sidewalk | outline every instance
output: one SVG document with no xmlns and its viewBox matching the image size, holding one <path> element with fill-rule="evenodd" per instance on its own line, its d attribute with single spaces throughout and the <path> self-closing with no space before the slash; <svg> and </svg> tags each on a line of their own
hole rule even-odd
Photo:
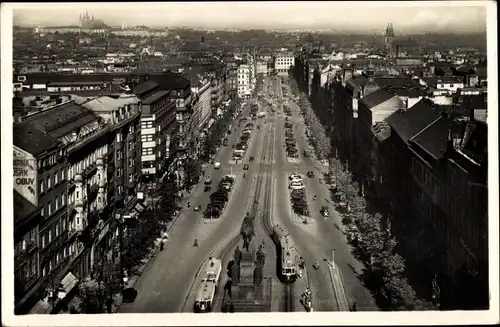
<svg viewBox="0 0 500 327">
<path fill-rule="evenodd" d="M 135 284 L 149 264 L 153 262 L 156 255 L 160 250 L 156 247 L 151 249 L 149 254 L 142 261 L 142 265 L 138 269 L 138 274 L 131 276 L 125 286 L 125 288 L 133 288 Z M 182 212 L 182 208 L 184 208 L 186 204 L 192 195 L 194 191 L 194 186 L 190 193 L 186 194 L 181 201 L 181 209 L 175 216 L 172 220 L 166 223 L 166 231 L 170 232 Z M 114 295 L 114 302 L 112 306 L 112 313 L 116 313 L 122 303 L 123 298 L 121 293 Z"/>
</svg>

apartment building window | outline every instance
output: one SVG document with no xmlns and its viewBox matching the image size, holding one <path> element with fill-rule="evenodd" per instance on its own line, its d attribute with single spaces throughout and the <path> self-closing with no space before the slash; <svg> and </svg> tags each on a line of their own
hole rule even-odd
<svg viewBox="0 0 500 327">
<path fill-rule="evenodd" d="M 123 154 L 121 150 L 120 150 L 118 151 L 117 152 L 117 159 L 120 160 L 123 158 Z"/>
<path fill-rule="evenodd" d="M 45 235 L 44 233 L 41 238 L 41 247 L 42 249 L 45 248 L 46 244 L 46 240 Z"/>
<path fill-rule="evenodd" d="M 40 180 L 39 188 L 39 192 L 42 193 L 44 192 L 44 180 L 42 180 L 44 179 Z"/>
<path fill-rule="evenodd" d="M 117 177 L 120 177 L 121 175 L 121 169 L 117 169 Z"/>
<path fill-rule="evenodd" d="M 59 195 L 56 195 L 55 200 L 55 210 L 56 212 L 59 208 L 59 197 L 60 199 Z"/>
<path fill-rule="evenodd" d="M 67 223 L 66 225 L 66 219 L 63 219 L 62 222 L 62 232 L 64 232 L 65 231 L 67 226 L 66 227 Z"/>
<path fill-rule="evenodd" d="M 48 211 L 48 215 L 49 217 L 52 213 L 52 207 L 50 199 L 47 203 Z"/>
<path fill-rule="evenodd" d="M 50 260 L 48 266 L 49 273 L 51 270 L 52 272 L 52 267 L 53 269 L 52 264 L 52 260 Z"/>
<path fill-rule="evenodd" d="M 128 182 L 131 183 L 133 182 L 133 174 L 130 173 L 128 177 Z"/>
<path fill-rule="evenodd" d="M 48 243 L 49 245 L 52 241 L 52 229 L 49 229 L 47 234 L 48 236 Z"/>
<path fill-rule="evenodd" d="M 47 189 L 50 189 L 51 187 L 52 182 L 52 178 L 50 177 L 53 177 L 49 175 L 47 178 Z"/>
<path fill-rule="evenodd" d="M 153 135 L 142 135 L 141 137 L 141 141 L 144 142 L 148 142 L 153 141 Z"/>
<path fill-rule="evenodd" d="M 143 156 L 148 155 L 152 155 L 153 153 L 153 148 L 143 148 L 142 150 L 142 154 Z"/>
<path fill-rule="evenodd" d="M 133 134 L 135 131 L 135 126 L 134 125 L 130 125 L 129 128 L 129 134 Z"/>
<path fill-rule="evenodd" d="M 58 177 L 59 172 L 57 170 L 54 175 L 54 185 L 57 185 L 59 181 L 58 179 L 59 175 Z"/>
<path fill-rule="evenodd" d="M 36 257 L 32 256 L 30 260 L 31 266 L 30 272 L 30 276 L 32 276 L 36 275 L 37 271 L 36 270 Z"/>
<path fill-rule="evenodd" d="M 133 160 L 134 159 L 130 158 L 128 160 L 129 167 L 132 167 L 133 165 Z"/>
<path fill-rule="evenodd" d="M 134 143 L 132 142 L 128 142 L 128 150 L 131 151 L 134 149 Z"/>
<path fill-rule="evenodd" d="M 149 121 L 145 122 L 141 122 L 141 128 L 144 129 L 149 128 L 153 128 L 153 123 L 152 121 Z"/>
<path fill-rule="evenodd" d="M 79 199 L 80 197 L 80 192 L 78 191 L 76 191 L 76 199 Z"/>
<path fill-rule="evenodd" d="M 45 265 L 42 270 L 42 276 L 45 277 L 46 277 L 47 273 L 47 268 Z"/>
<path fill-rule="evenodd" d="M 116 136 L 116 141 L 117 143 L 122 142 L 122 135 L 121 133 L 117 133 Z"/>
<path fill-rule="evenodd" d="M 57 237 L 59 235 L 60 231 L 60 224 L 58 221 L 55 226 L 55 236 Z"/>
</svg>

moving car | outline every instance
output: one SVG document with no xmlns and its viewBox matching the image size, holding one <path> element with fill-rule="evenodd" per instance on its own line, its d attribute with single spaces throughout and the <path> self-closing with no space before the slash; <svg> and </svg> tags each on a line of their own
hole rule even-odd
<svg viewBox="0 0 500 327">
<path fill-rule="evenodd" d="M 289 175 L 289 180 L 298 179 L 302 180 L 301 176 L 298 174 L 293 173 Z"/>
<path fill-rule="evenodd" d="M 219 163 L 221 162 L 215 162 L 214 165 L 214 169 L 219 169 L 221 164 Z"/>
<path fill-rule="evenodd" d="M 226 137 L 223 141 L 223 146 L 227 146 L 228 144 L 228 140 Z"/>
<path fill-rule="evenodd" d="M 308 171 L 307 173 L 307 177 L 312 178 L 316 177 L 315 176 L 314 172 L 312 171 Z"/>
<path fill-rule="evenodd" d="M 211 191 L 211 187 L 212 186 L 208 185 L 204 187 L 204 192 L 210 192 Z"/>
<path fill-rule="evenodd" d="M 244 164 L 243 169 L 244 170 L 248 170 L 249 169 L 249 165 L 248 164 Z"/>
<path fill-rule="evenodd" d="M 212 183 L 212 179 L 211 176 L 207 176 L 205 179 L 204 184 L 206 185 L 210 185 Z"/>
<path fill-rule="evenodd" d="M 329 212 L 328 207 L 324 206 L 322 206 L 320 212 L 321 213 L 323 217 L 329 217 Z"/>
</svg>

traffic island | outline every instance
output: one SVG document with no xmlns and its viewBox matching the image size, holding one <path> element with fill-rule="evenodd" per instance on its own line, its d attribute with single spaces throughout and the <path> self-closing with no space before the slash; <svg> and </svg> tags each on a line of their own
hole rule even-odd
<svg viewBox="0 0 500 327">
<path fill-rule="evenodd" d="M 346 290 L 345 289 L 341 271 L 333 261 L 329 261 L 328 266 L 332 283 L 332 286 L 334 290 L 336 301 L 337 301 L 338 311 L 350 311 L 350 307 Z"/>
<path fill-rule="evenodd" d="M 294 224 L 306 225 L 311 224 L 315 224 L 317 220 L 311 217 L 298 214 L 297 214 L 292 211 L 292 222 L 296 223 Z"/>
<path fill-rule="evenodd" d="M 298 158 L 294 158 L 287 156 L 287 161 L 290 163 L 298 164 L 302 162 L 302 160 Z"/>
</svg>

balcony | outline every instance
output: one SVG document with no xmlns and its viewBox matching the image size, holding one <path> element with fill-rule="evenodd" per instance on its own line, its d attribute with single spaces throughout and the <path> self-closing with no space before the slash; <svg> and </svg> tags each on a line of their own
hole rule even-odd
<svg viewBox="0 0 500 327">
<path fill-rule="evenodd" d="M 187 117 L 180 117 L 182 118 L 177 118 L 176 121 L 177 124 L 181 124 L 182 125 L 186 123 L 187 123 L 188 119 Z"/>
<path fill-rule="evenodd" d="M 90 176 L 93 176 L 97 171 L 97 165 L 94 163 L 92 164 L 86 168 L 83 172 L 84 177 L 86 178 Z"/>
</svg>

